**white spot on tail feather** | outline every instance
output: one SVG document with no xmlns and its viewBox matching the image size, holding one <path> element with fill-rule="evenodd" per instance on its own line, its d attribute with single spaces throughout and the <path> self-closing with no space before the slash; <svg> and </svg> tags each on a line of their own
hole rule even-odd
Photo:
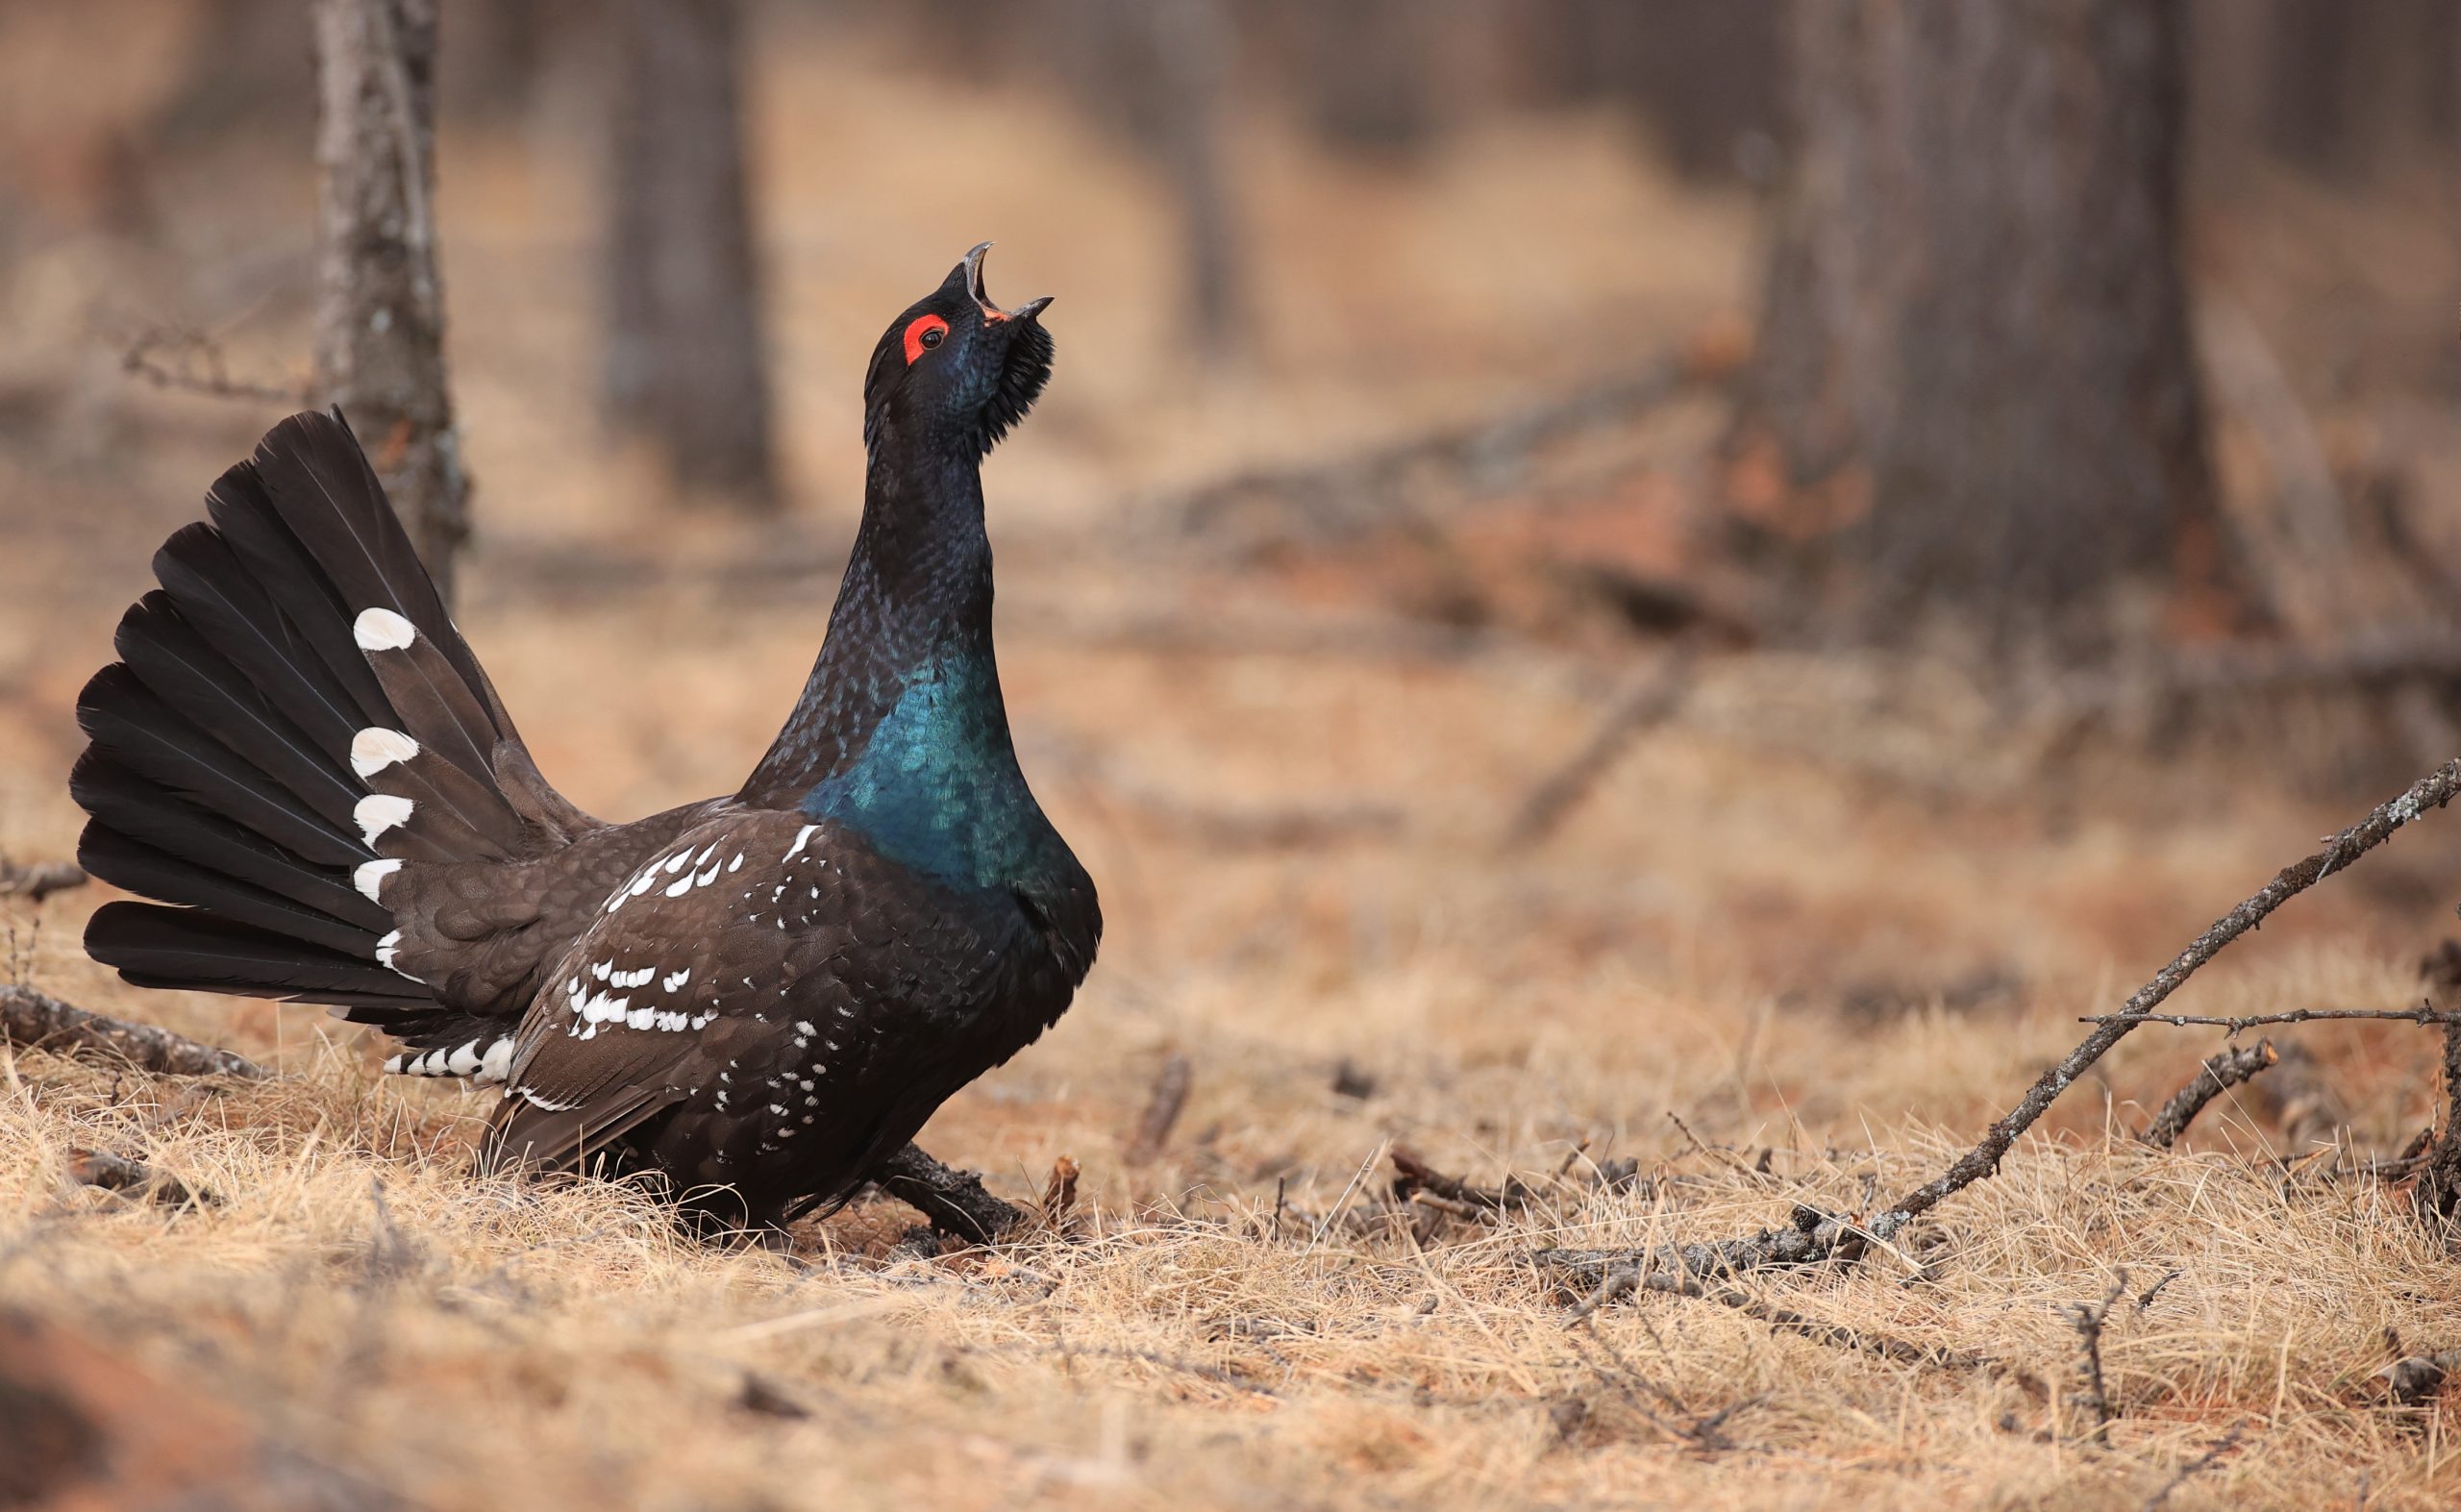
<svg viewBox="0 0 2461 1512">
<path fill-rule="evenodd" d="M 354 807 L 354 818 L 362 834 L 363 841 L 371 846 L 385 832 L 408 822 L 415 807 L 411 800 L 392 795 L 374 794 L 360 800 Z"/>
<path fill-rule="evenodd" d="M 381 727 L 370 727 L 358 731 L 353 738 L 349 758 L 354 773 L 362 779 L 370 778 L 386 767 L 414 758 L 421 751 L 418 742 L 405 732 Z"/>
<path fill-rule="evenodd" d="M 354 870 L 354 884 L 360 893 L 371 901 L 381 903 L 380 892 L 383 881 L 405 864 L 399 859 L 381 859 L 361 864 Z"/>
<path fill-rule="evenodd" d="M 416 639 L 416 631 L 410 621 L 395 611 L 381 607 L 370 607 L 360 612 L 354 623 L 354 638 L 361 651 L 397 651 L 409 647 Z"/>
</svg>

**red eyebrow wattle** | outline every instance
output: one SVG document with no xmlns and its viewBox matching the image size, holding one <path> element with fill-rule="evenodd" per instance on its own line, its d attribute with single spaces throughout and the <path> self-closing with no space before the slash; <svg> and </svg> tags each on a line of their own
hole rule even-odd
<svg viewBox="0 0 2461 1512">
<path fill-rule="evenodd" d="M 909 323 L 904 334 L 904 348 L 906 359 L 909 366 L 917 360 L 926 349 L 923 343 L 924 335 L 932 332 L 944 333 L 949 329 L 948 322 L 937 314 L 926 314 Z"/>
</svg>

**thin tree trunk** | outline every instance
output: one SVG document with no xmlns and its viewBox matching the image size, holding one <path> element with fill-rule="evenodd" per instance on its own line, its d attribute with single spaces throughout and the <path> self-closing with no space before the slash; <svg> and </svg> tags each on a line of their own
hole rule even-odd
<svg viewBox="0 0 2461 1512">
<path fill-rule="evenodd" d="M 1901 0 L 1864 5 L 1798 0 L 1788 20 L 1798 120 L 1792 180 L 1774 245 L 1760 343 L 1737 446 L 1775 460 L 1788 483 L 1827 509 L 1851 627 L 1874 637 L 1900 632 L 1942 608 L 1987 624 L 2003 647 L 2015 631 L 2049 631 L 2071 650 L 2107 644 L 2129 584 L 2169 591 L 2174 612 L 2229 613 L 2180 261 L 2181 57 L 2177 0 Z"/>
<path fill-rule="evenodd" d="M 608 13 L 614 58 L 609 83 L 609 148 L 602 413 L 609 427 L 649 439 L 688 492 L 766 508 L 776 501 L 770 393 L 761 347 L 761 293 L 753 237 L 742 140 L 740 9 L 733 0 L 619 0 Z"/>
<path fill-rule="evenodd" d="M 1163 122 L 1165 166 L 1179 198 L 1189 291 L 1199 341 L 1208 359 L 1219 360 L 1239 349 L 1245 302 L 1235 218 L 1224 158 L 1224 77 L 1233 35 L 1220 0 L 1150 0 L 1156 48 L 1169 90 Z"/>
<path fill-rule="evenodd" d="M 314 0 L 312 14 L 318 78 L 320 197 L 319 299 L 314 347 L 317 388 L 344 409 L 441 592 L 451 599 L 456 553 L 468 533 L 467 483 L 450 404 L 442 347 L 443 310 L 433 204 L 434 76 L 437 27 L 435 0 Z"/>
</svg>

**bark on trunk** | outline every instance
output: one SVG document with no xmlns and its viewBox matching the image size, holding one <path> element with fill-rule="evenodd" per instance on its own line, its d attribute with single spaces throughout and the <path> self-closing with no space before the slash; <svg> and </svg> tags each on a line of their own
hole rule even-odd
<svg viewBox="0 0 2461 1512">
<path fill-rule="evenodd" d="M 450 602 L 457 551 L 468 533 L 466 480 L 446 383 L 442 301 L 433 204 L 434 76 L 437 27 L 435 0 L 315 0 L 312 15 L 318 79 L 320 197 L 319 299 L 313 354 L 318 390 L 343 409 L 440 590 Z"/>
<path fill-rule="evenodd" d="M 761 347 L 760 287 L 754 249 L 742 138 L 740 10 L 733 0 L 622 0 L 610 8 L 609 147 L 602 414 L 611 428 L 651 441 L 687 492 L 764 508 L 776 503 L 770 394 Z"/>
<path fill-rule="evenodd" d="M 2209 614 L 2226 606 L 2180 258 L 2181 57 L 2177 0 L 1892 0 L 1859 6 L 1798 0 L 1788 19 L 1797 121 L 1792 176 L 1773 249 L 1760 342 L 1736 439 L 1741 455 L 1777 464 L 1795 498 L 1819 501 L 1824 519 L 1789 523 L 1837 553 L 1848 624 L 1871 637 L 1898 634 L 1937 608 L 1987 623 L 2002 646 L 2013 632 L 2046 630 L 2075 648 L 2107 643 L 2120 588 L 2147 582 Z"/>
</svg>

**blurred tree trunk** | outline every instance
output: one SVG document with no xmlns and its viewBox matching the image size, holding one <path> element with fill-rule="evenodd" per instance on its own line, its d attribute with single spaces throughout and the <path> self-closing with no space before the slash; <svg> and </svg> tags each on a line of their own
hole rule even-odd
<svg viewBox="0 0 2461 1512">
<path fill-rule="evenodd" d="M 1824 519 L 1788 521 L 1788 532 L 1838 551 L 1845 619 L 1865 636 L 1900 634 L 1936 608 L 1987 624 L 2002 648 L 2013 632 L 2048 632 L 2072 651 L 2109 643 L 2127 584 L 2169 589 L 2172 612 L 2229 615 L 2180 260 L 2181 50 L 2177 0 L 1910 0 L 1866 6 L 1798 0 L 1789 18 L 1798 144 L 1772 253 L 1759 344 L 1735 436 L 1736 456 L 1777 475 L 1787 501 L 1816 504 Z"/>
<path fill-rule="evenodd" d="M 442 354 L 443 313 L 433 206 L 434 66 L 436 39 L 435 0 L 315 0 L 312 14 L 317 73 L 320 228 L 319 294 L 314 341 L 315 386 L 344 409 L 441 593 L 451 599 L 457 551 L 468 533 L 467 492 Z"/>
<path fill-rule="evenodd" d="M 610 428 L 649 439 L 686 489 L 763 509 L 776 504 L 770 391 L 763 359 L 760 287 L 747 190 L 741 100 L 741 10 L 734 0 L 618 0 L 605 12 L 613 55 L 607 99 L 609 150 L 604 302 L 605 338 L 601 388 L 602 415 Z"/>
<path fill-rule="evenodd" d="M 1432 75 L 1433 27 L 1439 22 L 1425 0 L 1300 0 L 1289 13 L 1295 34 L 1298 81 L 1308 119 L 1320 136 L 1339 148 L 1401 155 L 1422 146 L 1433 134 L 1436 114 Z"/>
<path fill-rule="evenodd" d="M 1226 78 L 1233 38 L 1222 0 L 1153 0 L 1147 11 L 1166 88 L 1161 135 L 1164 169 L 1177 193 L 1190 303 L 1201 349 L 1209 361 L 1232 355 L 1242 346 L 1245 301 L 1237 230 L 1224 157 Z"/>
<path fill-rule="evenodd" d="M 1246 301 L 1237 220 L 1225 159 L 1228 72 L 1236 39 L 1225 0 L 1052 0 L 1036 10 L 1033 29 L 1056 76 L 1079 108 L 1141 149 L 1161 172 L 1177 211 L 1184 269 L 1183 287 L 1195 340 L 1207 361 L 1234 355 L 1242 343 Z"/>
</svg>

